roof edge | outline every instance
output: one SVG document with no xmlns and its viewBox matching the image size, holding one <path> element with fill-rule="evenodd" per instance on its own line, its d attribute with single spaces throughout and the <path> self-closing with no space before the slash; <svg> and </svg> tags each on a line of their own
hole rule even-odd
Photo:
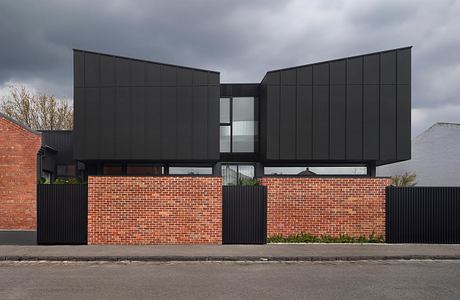
<svg viewBox="0 0 460 300">
<path fill-rule="evenodd" d="M 414 46 L 404 46 L 406 47 L 402 47 L 384 50 L 378 51 L 362 54 L 344 57 L 334 59 L 326 60 L 318 62 L 300 65 L 278 69 L 271 70 L 266 72 L 266 73 L 262 80 L 263 81 L 267 74 L 270 73 L 298 68 L 309 66 L 317 65 L 320 64 L 333 62 L 346 59 L 351 59 L 359 57 L 363 57 L 373 55 L 380 54 L 388 52 L 400 50 L 410 49 Z"/>
<path fill-rule="evenodd" d="M 198 71 L 210 72 L 213 73 L 220 74 L 220 72 L 211 70 L 186 66 L 176 65 L 177 64 L 164 63 L 150 60 L 137 58 L 130 57 L 117 55 L 100 52 L 93 51 L 74 48 L 72 50 L 75 52 L 80 52 L 94 54 L 113 57 L 116 58 L 126 59 L 131 60 L 142 62 L 157 64 L 166 66 L 175 67 L 193 70 Z"/>
<path fill-rule="evenodd" d="M 0 116 L 11 122 L 32 133 L 36 135 L 41 136 L 41 134 L 40 132 L 30 128 L 24 124 L 3 113 L 1 112 L 0 111 Z"/>
</svg>

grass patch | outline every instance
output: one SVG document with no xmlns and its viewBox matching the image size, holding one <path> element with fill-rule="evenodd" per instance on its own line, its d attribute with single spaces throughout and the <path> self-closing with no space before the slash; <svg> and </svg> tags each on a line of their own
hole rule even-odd
<svg viewBox="0 0 460 300">
<path fill-rule="evenodd" d="M 268 243 L 384 243 L 384 237 L 376 235 L 373 233 L 368 236 L 362 235 L 358 237 L 352 237 L 348 235 L 341 235 L 337 237 L 332 236 L 328 235 L 315 236 L 308 233 L 301 233 L 287 236 L 276 235 L 268 237 L 267 240 Z"/>
</svg>

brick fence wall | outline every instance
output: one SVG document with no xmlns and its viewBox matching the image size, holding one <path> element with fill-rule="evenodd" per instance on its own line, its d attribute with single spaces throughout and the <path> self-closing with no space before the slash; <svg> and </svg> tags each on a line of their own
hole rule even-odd
<svg viewBox="0 0 460 300">
<path fill-rule="evenodd" d="M 172 176 L 144 177 L 114 177 L 102 176 L 100 177 L 89 177 L 88 182 L 88 244 L 219 244 L 222 240 L 222 179 L 218 177 Z"/>
<path fill-rule="evenodd" d="M 261 179 L 261 184 L 267 186 L 268 195 L 267 204 L 267 231 L 269 236 L 278 235 L 286 236 L 303 232 L 319 236 L 324 235 L 337 236 L 341 234 L 347 234 L 351 236 L 369 235 L 373 233 L 384 236 L 385 232 L 385 187 L 391 183 L 389 178 L 322 178 L 304 177 L 300 178 L 286 177 L 266 177 Z"/>
<path fill-rule="evenodd" d="M 41 145 L 41 138 L 39 134 L 26 129 L 0 114 L 0 229 L 31 230 L 36 229 L 36 186 L 37 182 L 36 173 L 36 164 L 37 154 Z"/>
</svg>

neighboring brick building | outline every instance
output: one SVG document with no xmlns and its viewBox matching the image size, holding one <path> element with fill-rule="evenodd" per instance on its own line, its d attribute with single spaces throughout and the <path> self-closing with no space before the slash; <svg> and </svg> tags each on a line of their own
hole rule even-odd
<svg viewBox="0 0 460 300">
<path fill-rule="evenodd" d="M 37 154 L 41 146 L 41 137 L 39 133 L 28 128 L 5 115 L 0 113 L 0 203 L 1 207 L 0 212 L 0 230 L 36 230 L 36 188 L 37 180 L 36 176 Z"/>
<path fill-rule="evenodd" d="M 332 177 L 328 178 L 310 177 L 266 177 L 261 179 L 261 184 L 267 186 L 267 236 L 280 235 L 285 236 L 304 232 L 319 236 L 324 235 L 338 236 L 344 234 L 357 237 L 361 235 L 367 235 L 373 234 L 385 236 L 385 187 L 391 184 L 389 178 L 348 178 Z"/>
<path fill-rule="evenodd" d="M 217 244 L 222 242 L 222 178 L 210 176 L 204 177 L 178 176 L 135 177 L 104 176 L 89 177 L 88 182 L 88 244 Z"/>
</svg>

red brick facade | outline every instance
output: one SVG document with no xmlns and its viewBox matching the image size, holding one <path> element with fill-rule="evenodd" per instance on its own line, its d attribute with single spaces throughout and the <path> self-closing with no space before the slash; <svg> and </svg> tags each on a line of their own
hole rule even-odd
<svg viewBox="0 0 460 300">
<path fill-rule="evenodd" d="M 0 229 L 31 230 L 36 228 L 36 186 L 37 182 L 36 173 L 36 166 L 37 154 L 41 145 L 41 139 L 40 135 L 21 126 L 0 114 Z"/>
<path fill-rule="evenodd" d="M 217 177 L 169 176 L 145 177 L 114 177 L 103 176 L 99 177 L 89 177 L 88 182 L 88 244 L 221 244 L 222 236 L 222 179 Z"/>
<path fill-rule="evenodd" d="M 341 234 L 347 234 L 351 236 L 369 235 L 373 234 L 385 236 L 385 187 L 390 184 L 390 179 L 386 178 L 322 178 L 304 177 L 300 178 L 274 177 L 266 177 L 261 179 L 261 184 L 267 186 L 268 196 L 267 203 L 267 232 L 269 236 L 278 235 L 285 236 L 304 232 L 319 236 L 324 235 L 337 236 Z"/>
</svg>

